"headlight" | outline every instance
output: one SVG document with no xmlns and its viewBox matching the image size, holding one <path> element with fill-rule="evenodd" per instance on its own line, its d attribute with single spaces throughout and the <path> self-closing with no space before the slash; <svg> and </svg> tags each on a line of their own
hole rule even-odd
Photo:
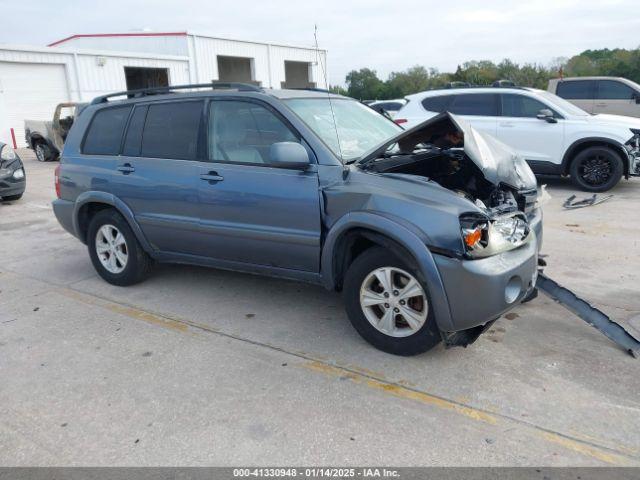
<svg viewBox="0 0 640 480">
<path fill-rule="evenodd" d="M 18 157 L 17 156 L 14 150 L 8 145 L 5 145 L 1 148 L 0 153 L 0 159 L 5 160 L 14 160 Z"/>
<path fill-rule="evenodd" d="M 25 176 L 25 174 L 23 168 L 17 168 L 13 173 L 13 178 L 17 180 L 23 179 Z"/>
<path fill-rule="evenodd" d="M 461 231 L 466 253 L 473 258 L 480 258 L 493 255 L 519 247 L 526 242 L 530 233 L 530 228 L 525 217 L 519 213 L 513 213 L 489 219 L 474 215 L 461 217 Z"/>
</svg>

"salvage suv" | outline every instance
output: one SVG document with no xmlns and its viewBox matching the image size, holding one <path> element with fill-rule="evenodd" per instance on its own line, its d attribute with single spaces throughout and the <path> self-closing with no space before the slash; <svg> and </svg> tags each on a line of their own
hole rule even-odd
<svg viewBox="0 0 640 480">
<path fill-rule="evenodd" d="M 213 84 L 118 93 L 97 98 L 78 117 L 68 136 L 55 179 L 57 198 L 52 204 L 61 226 L 86 244 L 93 265 L 102 278 L 113 285 L 131 285 L 144 279 L 154 262 L 188 263 L 312 282 L 343 293 L 348 317 L 357 331 L 375 347 L 394 354 L 409 355 L 424 352 L 443 340 L 448 345 L 465 345 L 475 340 L 494 320 L 534 292 L 542 227 L 535 178 L 525 162 L 497 140 L 479 133 L 454 116 L 446 113 L 407 131 L 357 101 L 323 92 L 296 90 L 264 90 L 247 84 Z"/>
</svg>

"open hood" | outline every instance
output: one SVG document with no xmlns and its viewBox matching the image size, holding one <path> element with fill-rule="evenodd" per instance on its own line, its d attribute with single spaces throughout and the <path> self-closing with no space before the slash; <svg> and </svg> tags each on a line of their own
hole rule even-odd
<svg viewBox="0 0 640 480">
<path fill-rule="evenodd" d="M 486 180 L 496 185 L 503 183 L 517 189 L 536 189 L 536 181 L 532 171 L 523 159 L 513 150 L 493 137 L 479 132 L 470 126 L 467 122 L 452 114 L 444 112 L 408 130 L 403 131 L 366 153 L 356 162 L 359 166 L 364 166 L 383 156 L 395 143 L 399 152 L 412 152 L 416 145 L 421 143 L 434 145 L 444 150 L 452 148 L 463 148 L 466 155 L 482 172 Z"/>
</svg>

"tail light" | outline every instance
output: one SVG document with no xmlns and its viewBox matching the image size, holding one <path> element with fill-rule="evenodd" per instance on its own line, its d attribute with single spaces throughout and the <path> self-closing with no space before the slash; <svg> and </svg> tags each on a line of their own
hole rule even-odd
<svg viewBox="0 0 640 480">
<path fill-rule="evenodd" d="M 59 200 L 61 198 L 60 189 L 60 179 L 59 175 L 60 171 L 60 164 L 58 164 L 55 169 L 54 174 L 55 189 L 57 197 Z"/>
<path fill-rule="evenodd" d="M 395 119 L 394 122 L 399 125 L 401 125 L 406 123 L 409 121 L 406 119 Z"/>
</svg>

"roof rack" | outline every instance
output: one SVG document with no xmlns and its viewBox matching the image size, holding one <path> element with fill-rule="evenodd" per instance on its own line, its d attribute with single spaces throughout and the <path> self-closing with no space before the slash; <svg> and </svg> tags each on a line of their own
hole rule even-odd
<svg viewBox="0 0 640 480">
<path fill-rule="evenodd" d="M 314 87 L 289 87 L 288 90 L 297 90 L 310 91 L 324 93 L 332 93 L 329 91 L 331 90 Z"/>
<path fill-rule="evenodd" d="M 125 96 L 132 98 L 138 98 L 151 95 L 155 95 L 173 93 L 179 90 L 194 89 L 203 89 L 208 88 L 213 90 L 222 89 L 244 91 L 263 92 L 262 87 L 246 83 L 232 82 L 222 82 L 214 81 L 209 83 L 180 85 L 174 86 L 159 87 L 122 91 L 96 97 L 91 102 L 91 104 L 98 104 L 107 102 L 109 98 Z"/>
<path fill-rule="evenodd" d="M 490 85 L 475 85 L 469 84 L 465 82 L 451 82 L 445 86 L 429 89 L 432 90 L 443 90 L 466 89 L 493 88 L 507 88 L 525 90 L 529 87 L 518 86 L 514 83 L 510 81 L 499 80 L 499 81 L 494 82 Z M 451 85 L 454 83 L 459 83 L 456 85 Z"/>
</svg>

